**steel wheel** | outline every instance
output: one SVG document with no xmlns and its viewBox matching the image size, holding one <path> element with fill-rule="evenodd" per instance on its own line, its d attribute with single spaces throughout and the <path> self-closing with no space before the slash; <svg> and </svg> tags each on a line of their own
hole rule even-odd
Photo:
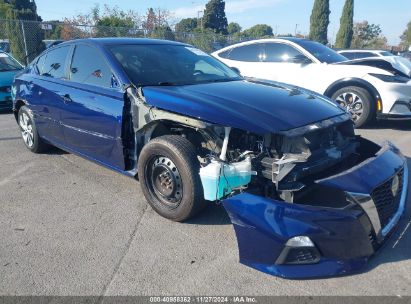
<svg viewBox="0 0 411 304">
<path fill-rule="evenodd" d="M 148 187 L 151 193 L 158 199 L 167 206 L 172 209 L 178 207 L 182 199 L 183 189 L 180 174 L 177 168 L 173 162 L 169 158 L 162 156 L 157 155 L 152 158 L 147 167 Z"/>
<path fill-rule="evenodd" d="M 340 94 L 336 99 L 337 102 L 351 114 L 354 122 L 358 120 L 359 120 L 363 113 L 364 109 L 364 103 L 362 99 L 356 94 L 352 92 L 347 92 Z"/>
<path fill-rule="evenodd" d="M 24 112 L 20 114 L 19 119 L 19 124 L 21 128 L 21 131 L 22 137 L 25 143 L 29 148 L 33 147 L 34 143 L 34 139 L 33 126 L 30 117 Z"/>
</svg>

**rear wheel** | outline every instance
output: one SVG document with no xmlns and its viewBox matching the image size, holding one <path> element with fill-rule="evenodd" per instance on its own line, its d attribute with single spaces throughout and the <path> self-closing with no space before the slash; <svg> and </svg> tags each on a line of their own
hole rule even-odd
<svg viewBox="0 0 411 304">
<path fill-rule="evenodd" d="M 195 147 L 184 137 L 175 135 L 157 137 L 145 145 L 140 154 L 138 165 L 139 178 L 142 190 L 148 202 L 157 213 L 166 218 L 176 221 L 183 221 L 193 216 L 205 207 L 203 191 L 199 173 L 200 168 Z"/>
<path fill-rule="evenodd" d="M 36 126 L 31 112 L 26 106 L 22 106 L 18 112 L 18 122 L 21 132 L 22 138 L 27 148 L 32 152 L 37 153 L 44 152 L 49 146 L 41 140 L 38 134 Z"/>
<path fill-rule="evenodd" d="M 368 91 L 362 88 L 353 86 L 348 86 L 350 87 L 345 87 L 338 90 L 330 97 L 334 100 L 347 110 L 351 115 L 356 127 L 361 127 L 365 125 L 374 119 L 376 113 L 376 109 L 375 104 L 372 97 Z"/>
</svg>

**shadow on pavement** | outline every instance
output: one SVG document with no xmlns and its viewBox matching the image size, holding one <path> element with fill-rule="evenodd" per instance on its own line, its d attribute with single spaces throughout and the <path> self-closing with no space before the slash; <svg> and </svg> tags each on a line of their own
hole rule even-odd
<svg viewBox="0 0 411 304">
<path fill-rule="evenodd" d="M 11 110 L 0 110 L 0 115 L 7 114 L 11 114 L 14 112 Z"/>
<path fill-rule="evenodd" d="M 46 151 L 41 154 L 52 155 L 61 155 L 70 154 L 70 153 L 60 149 L 54 146 L 50 146 L 50 148 Z"/>
<path fill-rule="evenodd" d="M 188 220 L 189 221 L 184 222 L 185 224 L 208 225 L 226 225 L 231 224 L 231 221 L 227 213 L 222 205 L 217 205 L 216 203 L 212 202 L 208 202 L 209 206 L 206 208 L 199 214 L 193 218 Z"/>
<path fill-rule="evenodd" d="M 375 122 L 368 126 L 368 125 L 361 129 L 365 130 L 369 129 L 370 130 L 387 129 L 398 130 L 402 130 L 404 131 L 411 130 L 411 119 L 407 120 L 380 120 Z"/>
</svg>

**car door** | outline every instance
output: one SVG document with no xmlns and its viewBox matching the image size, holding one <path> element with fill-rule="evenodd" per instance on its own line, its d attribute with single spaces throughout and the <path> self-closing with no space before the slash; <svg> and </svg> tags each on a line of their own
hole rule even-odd
<svg viewBox="0 0 411 304">
<path fill-rule="evenodd" d="M 124 105 L 124 96 L 109 65 L 101 51 L 94 46 L 80 43 L 76 45 L 73 51 L 71 63 L 69 69 L 69 81 L 67 81 L 64 97 L 65 101 L 61 116 L 61 121 L 66 145 L 73 150 L 108 166 L 123 170 L 124 166 L 123 149 L 121 138 L 123 105 Z"/>
<path fill-rule="evenodd" d="M 31 107 L 37 116 L 37 121 L 39 128 L 39 134 L 54 144 L 64 144 L 64 138 L 60 122 L 61 118 L 61 111 L 65 105 L 64 99 L 65 89 L 65 84 L 67 80 L 67 72 L 68 56 L 71 48 L 70 44 L 52 49 L 39 58 L 36 66 L 37 70 L 35 75 L 31 78 L 28 84 L 33 91 L 33 95 Z"/>
</svg>

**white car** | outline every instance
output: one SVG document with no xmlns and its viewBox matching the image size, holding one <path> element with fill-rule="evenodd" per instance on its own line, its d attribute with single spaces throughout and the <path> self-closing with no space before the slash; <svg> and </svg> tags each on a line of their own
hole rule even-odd
<svg viewBox="0 0 411 304">
<path fill-rule="evenodd" d="M 391 63 L 393 66 L 407 74 L 411 73 L 411 60 L 407 58 L 401 56 L 397 56 L 387 51 L 379 50 L 362 50 L 351 49 L 347 50 L 339 50 L 338 53 L 351 60 L 361 59 L 368 58 L 368 59 L 375 58 L 382 59 Z"/>
<path fill-rule="evenodd" d="M 347 58 L 351 60 L 366 58 L 379 57 L 391 57 L 396 56 L 390 52 L 382 50 L 377 50 L 357 49 L 345 49 L 343 50 L 338 50 L 337 52 Z"/>
<path fill-rule="evenodd" d="M 350 60 L 331 49 L 319 43 L 304 39 L 292 38 L 276 38 L 249 41 L 229 46 L 211 54 L 231 67 L 237 68 L 242 75 L 246 77 L 261 78 L 291 84 L 317 92 L 329 97 L 337 102 L 351 113 L 358 128 L 374 118 L 387 118 L 398 119 L 411 118 L 411 70 L 379 58 Z"/>
</svg>

